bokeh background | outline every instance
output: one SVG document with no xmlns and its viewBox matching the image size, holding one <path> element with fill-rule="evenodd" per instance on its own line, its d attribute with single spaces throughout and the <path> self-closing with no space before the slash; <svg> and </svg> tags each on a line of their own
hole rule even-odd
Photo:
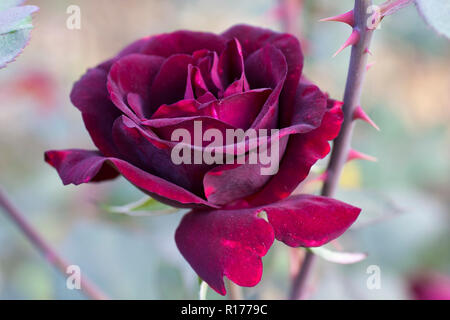
<svg viewBox="0 0 450 320">
<path fill-rule="evenodd" d="M 78 111 L 69 101 L 71 86 L 87 69 L 112 56 L 127 44 L 140 37 L 180 29 L 220 32 L 237 23 L 247 23 L 279 30 L 289 29 L 301 38 L 306 57 L 305 72 L 334 98 L 343 96 L 350 49 L 335 58 L 330 58 L 352 31 L 345 24 L 317 22 L 321 18 L 345 12 L 353 6 L 353 0 L 303 0 L 303 6 L 289 10 L 290 25 L 282 22 L 283 13 L 276 0 L 189 0 L 36 0 L 28 2 L 41 8 L 34 18 L 35 27 L 30 44 L 18 60 L 0 71 L 0 183 L 27 218 L 62 255 L 81 268 L 82 273 L 92 279 L 110 296 L 117 299 L 196 299 L 198 295 L 198 278 L 177 251 L 173 238 L 181 213 L 159 217 L 134 217 L 106 212 L 103 205 L 123 205 L 142 198 L 142 194 L 123 179 L 101 184 L 64 187 L 54 170 L 43 161 L 44 150 L 63 148 L 93 148 Z M 339 265 L 319 259 L 309 290 L 312 299 L 413 299 L 411 284 L 418 274 L 450 274 L 450 158 L 449 151 L 450 125 L 450 41 L 436 34 L 424 24 L 413 6 L 384 20 L 375 37 L 370 60 L 377 62 L 367 75 L 362 106 L 381 128 L 380 133 L 362 122 L 356 125 L 353 146 L 360 151 L 378 157 L 378 162 L 353 161 L 346 166 L 337 198 L 362 207 L 361 219 L 342 237 L 330 249 L 369 253 L 368 259 L 353 265 Z M 0 299 L 85 299 L 81 292 L 66 289 L 66 278 L 47 263 L 0 210 Z M 292 251 L 278 242 L 264 259 L 265 268 L 262 282 L 257 287 L 245 289 L 245 297 L 252 299 L 284 299 L 289 289 L 289 261 Z M 66 27 L 67 7 L 74 4 L 81 7 L 81 30 L 70 30 Z M 372 265 L 380 266 L 382 288 L 369 291 L 367 268 Z M 308 191 L 317 191 L 321 183 L 307 185 Z M 207 298 L 216 299 L 222 298 L 210 290 Z M 318 172 L 327 164 L 323 160 L 313 171 Z"/>
</svg>

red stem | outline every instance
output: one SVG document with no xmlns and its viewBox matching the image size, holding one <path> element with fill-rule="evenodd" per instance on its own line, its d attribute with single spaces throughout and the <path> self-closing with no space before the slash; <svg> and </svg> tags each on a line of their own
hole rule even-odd
<svg viewBox="0 0 450 320">
<path fill-rule="evenodd" d="M 334 141 L 333 148 L 327 170 L 327 178 L 324 183 L 321 193 L 324 196 L 331 197 L 335 196 L 342 170 L 346 162 L 350 148 L 353 129 L 353 115 L 356 108 L 360 103 L 361 94 L 366 71 L 368 54 L 366 49 L 370 48 L 373 31 L 367 28 L 367 22 L 370 17 L 367 10 L 372 4 L 372 0 L 355 0 L 354 12 L 355 16 L 355 27 L 360 33 L 360 41 L 352 47 L 351 57 L 345 91 L 343 108 L 344 116 L 344 121 L 339 135 Z M 290 299 L 299 299 L 304 297 L 307 283 L 315 257 L 313 253 L 308 251 L 306 255 L 300 271 L 297 276 L 293 281 Z"/>
<path fill-rule="evenodd" d="M 43 254 L 44 258 L 65 276 L 67 276 L 67 272 L 68 268 L 71 264 L 64 260 L 42 237 L 26 220 L 21 212 L 10 202 L 2 188 L 0 186 L 0 206 L 11 219 L 19 228 L 32 244 Z M 104 300 L 108 299 L 106 295 L 99 290 L 95 284 L 91 283 L 86 277 L 81 277 L 81 289 L 87 297 L 96 300 Z"/>
</svg>

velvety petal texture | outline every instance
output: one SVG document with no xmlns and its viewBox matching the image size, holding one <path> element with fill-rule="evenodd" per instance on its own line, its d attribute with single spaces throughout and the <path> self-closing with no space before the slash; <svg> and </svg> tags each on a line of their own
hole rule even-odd
<svg viewBox="0 0 450 320">
<path fill-rule="evenodd" d="M 341 235 L 356 219 L 361 210 L 332 199 L 308 195 L 290 196 L 293 191 L 308 175 L 312 166 L 330 152 L 330 142 L 338 135 L 343 119 L 342 108 L 302 74 L 303 56 L 300 44 L 294 36 L 248 25 L 237 25 L 220 34 L 184 30 L 147 37 L 134 42 L 110 59 L 89 70 L 75 83 L 70 98 L 79 111 L 97 151 L 73 149 L 46 152 L 45 159 L 57 171 L 64 185 L 106 181 L 121 175 L 136 187 L 157 200 L 173 206 L 193 209 L 182 220 L 176 234 L 177 247 L 199 276 L 220 294 L 225 294 L 224 276 L 241 286 L 254 286 L 260 281 L 262 273 L 262 257 L 266 254 L 275 238 L 293 247 L 320 246 Z M 268 167 L 276 168 L 268 174 L 263 173 Z M 267 220 L 259 216 L 264 210 Z M 257 159 L 252 158 L 257 151 Z"/>
<path fill-rule="evenodd" d="M 262 263 L 261 259 L 268 251 L 274 240 L 274 234 L 272 229 L 266 221 L 258 217 L 254 210 L 239 210 L 235 211 L 219 210 L 210 211 L 192 212 L 185 216 L 176 232 L 175 239 L 180 251 L 200 277 L 219 293 L 225 296 L 226 292 L 223 280 L 224 275 L 240 286 L 254 286 L 260 281 L 262 274 Z"/>
<path fill-rule="evenodd" d="M 176 242 L 180 251 L 200 277 L 222 296 L 226 293 L 223 281 L 224 276 L 241 286 L 253 286 L 260 280 L 262 273 L 261 257 L 265 255 L 272 243 L 274 237 L 292 247 L 313 247 L 320 246 L 340 236 L 357 218 L 361 210 L 352 206 L 330 198 L 308 195 L 298 195 L 269 205 L 255 208 L 228 210 L 200 211 L 192 211 L 185 216 L 176 232 Z M 263 212 L 267 214 L 268 222 L 258 216 Z"/>
<path fill-rule="evenodd" d="M 62 180 L 65 185 L 70 184 L 78 185 L 84 183 L 101 181 L 110 179 L 116 177 L 118 172 L 122 175 L 137 187 L 152 196 L 155 195 L 160 199 L 168 204 L 180 207 L 197 207 L 201 205 L 209 207 L 218 207 L 210 203 L 180 187 L 163 179 L 142 170 L 121 159 L 104 157 L 95 151 L 91 151 L 75 149 L 70 150 L 48 151 L 45 154 L 45 160 L 57 170 Z M 167 199 L 167 202 L 162 199 Z"/>
</svg>

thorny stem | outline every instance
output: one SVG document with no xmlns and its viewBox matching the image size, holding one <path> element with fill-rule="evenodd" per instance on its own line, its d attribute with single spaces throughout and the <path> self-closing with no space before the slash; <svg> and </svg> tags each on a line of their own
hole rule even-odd
<svg viewBox="0 0 450 320">
<path fill-rule="evenodd" d="M 63 275 L 67 275 L 68 268 L 71 264 L 64 260 L 42 237 L 26 220 L 21 212 L 10 202 L 0 185 L 0 208 L 4 208 L 4 211 L 19 228 L 32 244 L 42 253 L 46 260 L 62 273 Z M 106 295 L 99 290 L 96 285 L 92 283 L 85 277 L 81 277 L 81 289 L 87 297 L 96 300 L 104 300 L 108 299 Z"/>
<path fill-rule="evenodd" d="M 354 12 L 355 16 L 355 27 L 360 33 L 360 39 L 358 43 L 352 47 L 351 57 L 345 91 L 343 108 L 344 116 L 344 121 L 339 136 L 335 139 L 330 159 L 327 170 L 327 177 L 322 188 L 321 195 L 331 197 L 335 194 L 339 181 L 340 176 L 347 159 L 350 148 L 353 129 L 353 116 L 355 109 L 360 103 L 361 94 L 366 71 L 368 53 L 366 49 L 370 48 L 373 31 L 367 28 L 367 23 L 370 17 L 368 9 L 372 4 L 372 0 L 355 0 Z M 290 298 L 294 300 L 304 297 L 305 291 L 315 256 L 309 250 L 306 254 L 301 270 L 293 282 Z"/>
</svg>

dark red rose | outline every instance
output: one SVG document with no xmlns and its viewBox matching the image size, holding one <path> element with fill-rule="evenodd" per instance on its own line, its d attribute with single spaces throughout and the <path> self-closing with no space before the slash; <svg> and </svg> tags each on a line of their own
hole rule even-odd
<svg viewBox="0 0 450 320">
<path fill-rule="evenodd" d="M 225 294 L 223 275 L 241 286 L 255 286 L 262 276 L 261 257 L 265 255 L 275 238 L 291 246 L 320 246 L 339 236 L 356 220 L 361 210 L 338 201 L 318 196 L 304 195 L 287 198 L 306 177 L 314 163 L 328 154 L 330 150 L 329 141 L 334 139 L 339 132 L 343 117 L 339 104 L 332 103 L 320 89 L 302 76 L 303 57 L 299 42 L 294 36 L 239 24 L 220 35 L 199 32 L 181 31 L 144 38 L 130 45 L 115 57 L 88 71 L 74 86 L 71 96 L 72 103 L 81 111 L 84 122 L 98 151 L 75 150 L 49 151 L 45 156 L 47 162 L 56 168 L 64 184 L 77 184 L 112 179 L 120 174 L 145 193 L 165 203 L 178 207 L 186 207 L 194 209 L 184 217 L 176 233 L 178 248 L 200 277 L 219 293 Z M 170 157 L 176 144 L 171 139 L 173 132 L 181 128 L 192 132 L 196 121 L 201 121 L 204 128 L 215 128 L 225 135 L 226 129 L 279 129 L 279 135 L 269 143 L 279 143 L 279 171 L 273 176 L 260 174 L 261 164 L 175 164 Z M 267 221 L 257 216 L 262 210 L 267 213 Z M 206 147 L 200 144 L 196 150 Z"/>
</svg>

